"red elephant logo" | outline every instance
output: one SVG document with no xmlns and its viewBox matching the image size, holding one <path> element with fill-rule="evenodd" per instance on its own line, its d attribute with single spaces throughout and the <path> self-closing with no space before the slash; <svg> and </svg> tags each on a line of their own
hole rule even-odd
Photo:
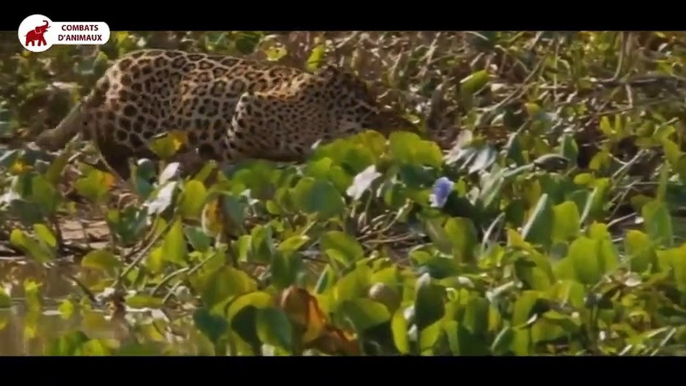
<svg viewBox="0 0 686 386">
<path fill-rule="evenodd" d="M 32 45 L 30 46 L 35 46 L 37 41 L 37 46 L 47 45 L 44 35 L 49 27 L 49 22 L 45 20 L 44 21 L 45 24 L 37 27 L 30 31 L 25 35 L 26 37 L 25 45 L 27 46 Z"/>
</svg>

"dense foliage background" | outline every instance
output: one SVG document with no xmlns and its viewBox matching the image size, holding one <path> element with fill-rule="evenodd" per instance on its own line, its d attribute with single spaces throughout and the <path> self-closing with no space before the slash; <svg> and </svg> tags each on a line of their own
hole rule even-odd
<svg viewBox="0 0 686 386">
<path fill-rule="evenodd" d="M 683 147 L 685 34 L 668 32 L 121 32 L 115 32 L 106 46 L 57 46 L 36 55 L 23 50 L 14 33 L 0 33 L 0 136 L 5 144 L 0 157 L 0 350 L 1 354 L 114 355 L 676 355 L 684 352 L 686 332 L 686 253 L 680 203 L 686 198 Z M 351 68 L 380 90 L 381 101 L 396 106 L 423 123 L 430 109 L 461 131 L 453 148 L 443 153 L 435 142 L 412 133 L 394 133 L 388 140 L 372 131 L 323 146 L 303 165 L 281 165 L 259 160 L 244 163 L 214 183 L 206 179 L 213 165 L 188 180 L 175 177 L 176 164 L 164 162 L 139 162 L 129 185 L 92 166 L 94 153 L 88 145 L 72 144 L 56 157 L 25 146 L 36 134 L 57 124 L 115 58 L 140 47 L 176 48 L 247 56 L 312 70 L 327 61 Z M 156 141 L 155 150 L 166 158 L 176 149 L 178 137 L 170 136 Z M 444 98 L 428 103 L 441 83 Z"/>
</svg>

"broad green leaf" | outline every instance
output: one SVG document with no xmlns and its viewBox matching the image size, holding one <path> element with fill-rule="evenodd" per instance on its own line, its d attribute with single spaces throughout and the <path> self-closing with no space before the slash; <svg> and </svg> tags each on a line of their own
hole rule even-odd
<svg viewBox="0 0 686 386">
<path fill-rule="evenodd" d="M 271 263 L 272 283 L 278 289 L 284 289 L 296 283 L 298 276 L 302 270 L 302 258 L 300 254 L 296 253 L 275 253 L 272 257 Z"/>
<path fill-rule="evenodd" d="M 185 258 L 187 254 L 187 246 L 183 231 L 183 226 L 181 220 L 177 219 L 173 223 L 164 239 L 162 249 L 164 259 L 178 265 L 185 265 Z"/>
<path fill-rule="evenodd" d="M 5 291 L 4 289 L 0 288 L 0 309 L 5 308 L 10 308 L 12 305 L 12 301 L 10 297 Z"/>
<path fill-rule="evenodd" d="M 585 236 L 581 236 L 570 245 L 566 259 L 571 259 L 577 280 L 584 284 L 591 285 L 596 284 L 606 273 L 615 268 L 618 263 L 616 253 L 612 245 L 610 240 L 602 240 L 592 239 Z"/>
<path fill-rule="evenodd" d="M 457 321 L 452 320 L 448 320 L 443 323 L 443 328 L 448 340 L 448 345 L 452 354 L 455 356 L 460 356 L 460 346 L 459 335 L 460 327 Z"/>
<path fill-rule="evenodd" d="M 128 307 L 140 309 L 145 308 L 160 308 L 164 306 L 163 299 L 162 297 L 157 297 L 150 295 L 140 293 L 138 294 L 126 297 L 126 303 Z"/>
<path fill-rule="evenodd" d="M 681 292 L 686 292 L 686 254 L 683 253 L 686 252 L 686 244 L 682 244 L 678 249 L 678 253 L 674 254 L 671 259 L 671 265 L 674 272 L 674 279 L 677 285 L 676 284 L 677 289 Z"/>
<path fill-rule="evenodd" d="M 314 179 L 310 177 L 306 177 L 301 179 L 295 187 L 291 191 L 296 204 L 299 209 L 307 213 L 313 214 L 317 214 L 320 219 L 327 219 L 340 214 L 345 210 L 345 203 L 343 198 L 333 185 L 329 181 L 321 179 Z"/>
<path fill-rule="evenodd" d="M 184 230 L 185 231 L 185 235 L 192 246 L 194 250 L 201 252 L 206 252 L 211 246 L 213 240 L 199 227 L 195 226 L 186 226 Z"/>
<path fill-rule="evenodd" d="M 514 340 L 515 332 L 510 326 L 504 326 L 495 338 L 491 346 L 491 350 L 493 354 L 498 355 L 503 355 L 510 351 Z"/>
<path fill-rule="evenodd" d="M 294 235 L 285 240 L 278 245 L 277 250 L 283 253 L 289 253 L 294 252 L 300 249 L 303 245 L 307 243 L 310 239 L 307 235 Z"/>
<path fill-rule="evenodd" d="M 614 133 L 614 131 L 611 124 L 608 116 L 604 116 L 601 118 L 600 125 L 600 129 L 604 135 L 608 137 L 612 137 Z"/>
<path fill-rule="evenodd" d="M 67 299 L 66 299 L 61 302 L 59 307 L 58 308 L 61 318 L 66 320 L 70 318 L 73 314 L 75 310 L 75 307 L 73 302 Z"/>
<path fill-rule="evenodd" d="M 307 66 L 308 70 L 312 71 L 318 69 L 324 62 L 325 57 L 326 53 L 326 47 L 324 43 L 319 43 L 313 48 L 307 61 Z"/>
<path fill-rule="evenodd" d="M 110 174 L 96 169 L 90 169 L 85 177 L 78 179 L 74 184 L 76 191 L 81 195 L 93 202 L 99 203 L 103 202 L 115 181 L 114 177 Z"/>
<path fill-rule="evenodd" d="M 417 281 L 416 285 L 415 306 L 416 324 L 420 333 L 424 329 L 443 317 L 445 310 L 444 295 L 445 297 L 445 289 L 433 283 L 429 274 L 425 272 Z"/>
<path fill-rule="evenodd" d="M 121 267 L 122 263 L 111 251 L 100 249 L 102 250 L 94 250 L 90 252 L 82 259 L 81 264 L 82 267 L 90 268 L 100 270 L 112 270 Z"/>
<path fill-rule="evenodd" d="M 257 314 L 257 332 L 258 336 L 263 343 L 278 347 L 291 353 L 293 349 L 293 329 L 287 314 L 280 309 L 272 307 L 267 307 L 259 310 Z"/>
<path fill-rule="evenodd" d="M 89 341 L 89 338 L 81 331 L 75 331 L 66 333 L 49 344 L 46 348 L 45 354 L 49 356 L 74 356 L 83 344 Z"/>
<path fill-rule="evenodd" d="M 68 162 L 70 157 L 70 153 L 66 151 L 57 156 L 57 157 L 51 164 L 45 174 L 45 179 L 52 184 L 54 184 L 58 182 L 62 173 Z"/>
<path fill-rule="evenodd" d="M 563 134 L 560 147 L 560 154 L 564 157 L 574 165 L 576 166 L 579 152 L 579 149 L 577 143 L 572 135 L 568 134 Z"/>
<path fill-rule="evenodd" d="M 86 342 L 80 346 L 79 351 L 79 355 L 84 356 L 109 356 L 111 351 L 109 347 L 101 340 L 97 339 L 93 339 Z"/>
<path fill-rule="evenodd" d="M 471 219 L 464 217 L 454 217 L 447 220 L 444 229 L 446 234 L 449 238 L 453 246 L 453 255 L 462 263 L 473 262 L 475 258 L 474 253 L 474 249 L 478 242 L 476 227 Z"/>
<path fill-rule="evenodd" d="M 371 279 L 371 269 L 365 265 L 359 265 L 352 271 L 348 273 L 338 280 L 334 288 L 334 299 L 340 304 L 345 301 L 354 299 L 365 296 Z"/>
<path fill-rule="evenodd" d="M 41 176 L 35 176 L 32 180 L 32 200 L 37 203 L 44 212 L 44 214 L 51 214 L 55 212 L 60 199 L 60 194 L 56 187 L 45 178 Z M 107 191 L 107 186 L 105 189 L 105 194 Z"/>
<path fill-rule="evenodd" d="M 350 320 L 356 331 L 360 333 L 370 328 L 377 326 L 390 320 L 391 319 L 391 315 L 387 307 L 380 303 L 367 298 L 357 298 L 359 299 L 348 300 L 341 305 L 343 311 Z"/>
<path fill-rule="evenodd" d="M 200 219 L 201 214 L 207 197 L 207 190 L 202 182 L 195 180 L 191 180 L 186 183 L 184 187 L 183 198 L 180 209 L 183 217 L 187 219 Z"/>
<path fill-rule="evenodd" d="M 443 325 L 441 321 L 437 321 L 419 331 L 419 341 L 420 349 L 423 355 L 429 354 L 433 354 L 425 351 L 431 350 L 440 338 L 443 332 L 442 325 Z"/>
<path fill-rule="evenodd" d="M 27 252 L 29 256 L 37 260 L 42 263 L 49 263 L 54 257 L 53 251 L 42 245 L 19 229 L 13 229 L 10 235 L 10 243 L 14 246 Z"/>
<path fill-rule="evenodd" d="M 672 221 L 666 204 L 662 201 L 653 200 L 653 201 L 647 203 L 642 207 L 641 212 L 645 222 L 645 226 L 647 233 L 656 245 L 659 245 L 669 247 L 673 246 L 673 236 Z"/>
<path fill-rule="evenodd" d="M 274 298 L 267 292 L 260 291 L 258 292 L 253 292 L 244 294 L 231 303 L 226 312 L 227 320 L 231 323 L 236 315 L 245 307 L 251 306 L 257 309 L 263 309 L 274 306 Z"/>
<path fill-rule="evenodd" d="M 162 354 L 160 350 L 157 345 L 153 344 L 152 342 L 143 344 L 135 342 L 125 343 L 116 351 L 115 355 L 120 356 L 158 356 Z"/>
<path fill-rule="evenodd" d="M 523 326 L 532 317 L 535 312 L 535 307 L 541 295 L 536 291 L 524 291 L 516 301 L 514 307 L 512 319 L 512 323 L 515 328 Z"/>
<path fill-rule="evenodd" d="M 485 70 L 481 70 L 473 73 L 461 80 L 460 95 L 473 94 L 482 89 L 488 83 L 489 79 L 489 73 Z"/>
<path fill-rule="evenodd" d="M 408 322 L 404 315 L 404 309 L 400 308 L 394 313 L 392 318 L 391 325 L 392 333 L 394 342 L 396 347 L 401 354 L 409 354 L 410 350 L 409 340 L 408 333 Z"/>
<path fill-rule="evenodd" d="M 228 326 L 227 320 L 223 316 L 211 313 L 208 309 L 203 307 L 196 310 L 193 315 L 193 319 L 196 327 L 215 345 L 219 342 L 220 338 L 227 332 Z"/>
<path fill-rule="evenodd" d="M 348 266 L 352 264 L 356 261 L 364 257 L 364 251 L 356 239 L 344 232 L 338 231 L 330 231 L 323 236 L 320 241 L 323 251 L 331 258 L 341 263 L 345 266 Z"/>
<path fill-rule="evenodd" d="M 548 247 L 551 241 L 553 232 L 554 217 L 555 215 L 551 200 L 549 198 L 548 194 L 543 194 L 539 199 L 537 205 L 531 213 L 527 222 L 523 229 L 522 234 L 525 240 L 530 243 Z"/>
<path fill-rule="evenodd" d="M 567 337 L 567 333 L 564 328 L 552 322 L 544 317 L 549 313 L 546 313 L 543 317 L 539 318 L 532 327 L 531 332 L 531 338 L 534 344 L 553 342 Z"/>
<path fill-rule="evenodd" d="M 465 313 L 463 317 L 462 326 L 474 334 L 483 334 L 488 330 L 489 324 L 489 303 L 487 299 L 480 297 L 470 299 L 465 308 Z"/>
<path fill-rule="evenodd" d="M 419 166 L 426 165 L 439 168 L 443 161 L 443 156 L 439 147 L 435 142 L 427 141 L 422 140 L 417 134 L 411 132 L 399 131 L 393 133 L 389 136 L 390 152 L 394 160 L 401 164 L 408 165 Z"/>
<path fill-rule="evenodd" d="M 219 269 L 206 275 L 199 280 L 200 288 L 195 289 L 199 291 L 206 307 L 211 311 L 215 311 L 214 307 L 221 307 L 238 296 L 257 290 L 257 286 L 253 279 L 245 273 L 229 266 L 224 266 Z"/>
<path fill-rule="evenodd" d="M 580 215 L 576 204 L 572 201 L 566 201 L 553 208 L 554 212 L 554 216 L 553 241 L 566 241 L 574 238 L 580 234 Z"/>
<path fill-rule="evenodd" d="M 644 272 L 649 268 L 651 264 L 657 264 L 657 256 L 653 247 L 652 241 L 648 235 L 638 230 L 632 230 L 627 231 L 624 241 L 626 252 L 630 260 L 630 264 L 632 271 L 639 272 Z"/>
<path fill-rule="evenodd" d="M 57 248 L 57 241 L 55 236 L 49 228 L 43 224 L 34 224 L 33 228 L 39 241 L 40 241 L 46 245 L 51 248 Z"/>
</svg>

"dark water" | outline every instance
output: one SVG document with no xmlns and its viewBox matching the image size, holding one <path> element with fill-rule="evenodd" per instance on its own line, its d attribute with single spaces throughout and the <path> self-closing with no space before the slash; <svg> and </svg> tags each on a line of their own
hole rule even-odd
<svg viewBox="0 0 686 386">
<path fill-rule="evenodd" d="M 110 309 L 92 304 L 75 283 L 67 278 L 65 274 L 76 275 L 87 278 L 88 273 L 77 266 L 53 268 L 47 268 L 19 259 L 0 259 L 0 284 L 12 300 L 12 307 L 0 309 L 0 356 L 47 355 L 51 343 L 65 334 L 81 330 L 89 339 L 99 340 L 95 346 L 103 345 L 108 349 L 82 353 L 88 355 L 114 354 L 123 347 L 129 346 L 144 347 L 148 355 L 210 355 L 214 352 L 210 343 L 192 324 L 190 312 L 173 315 L 160 309 L 129 309 L 122 318 L 113 317 Z"/>
</svg>

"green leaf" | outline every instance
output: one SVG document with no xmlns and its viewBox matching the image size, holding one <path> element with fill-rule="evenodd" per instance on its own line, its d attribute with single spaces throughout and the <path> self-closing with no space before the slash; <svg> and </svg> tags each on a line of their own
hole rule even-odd
<svg viewBox="0 0 686 386">
<path fill-rule="evenodd" d="M 464 217 L 454 217 L 449 219 L 444 226 L 445 232 L 453 246 L 453 254 L 459 261 L 465 263 L 475 261 L 474 248 L 478 243 L 478 238 L 476 228 L 471 219 Z"/>
<path fill-rule="evenodd" d="M 495 338 L 491 346 L 491 350 L 493 354 L 498 355 L 503 355 L 510 351 L 514 340 L 515 332 L 510 326 L 504 326 Z"/>
<path fill-rule="evenodd" d="M 523 229 L 522 234 L 525 240 L 530 243 L 548 247 L 552 238 L 554 219 L 555 214 L 550 200 L 548 194 L 543 194 L 539 199 L 537 204 L 530 216 L 530 217 Z"/>
<path fill-rule="evenodd" d="M 674 277 L 677 285 L 677 289 L 681 292 L 686 292 L 686 255 L 680 254 L 673 257 L 672 266 L 674 270 Z"/>
<path fill-rule="evenodd" d="M 563 134 L 560 147 L 560 154 L 568 160 L 572 162 L 576 166 L 579 152 L 578 146 L 573 136 L 569 134 Z"/>
<path fill-rule="evenodd" d="M 112 183 L 114 182 L 114 178 L 108 173 L 95 169 L 90 169 L 85 177 L 78 179 L 74 184 L 76 191 L 81 195 L 85 197 L 92 202 L 100 203 L 104 201 L 108 194 Z"/>
<path fill-rule="evenodd" d="M 666 203 L 662 201 L 654 200 L 643 205 L 641 212 L 645 222 L 645 226 L 647 233 L 656 245 L 671 247 L 673 246 L 673 236 L 672 221 Z"/>
<path fill-rule="evenodd" d="M 56 157 L 56 158 L 50 165 L 48 169 L 45 174 L 45 179 L 52 184 L 56 184 L 59 180 L 62 173 L 68 162 L 70 157 L 71 157 L 70 153 L 65 151 Z"/>
<path fill-rule="evenodd" d="M 278 347 L 288 352 L 292 352 L 293 348 L 293 329 L 287 314 L 283 310 L 272 307 L 268 307 L 259 310 L 257 314 L 257 334 L 259 338 L 263 343 Z"/>
<path fill-rule="evenodd" d="M 391 319 L 391 314 L 386 306 L 370 299 L 362 298 L 345 301 L 341 306 L 344 313 L 348 317 L 355 329 L 360 333 L 374 327 L 384 323 Z"/>
<path fill-rule="evenodd" d="M 184 235 L 182 223 L 180 219 L 176 219 L 164 239 L 162 247 L 162 252 L 165 260 L 178 265 L 185 265 L 185 258 L 187 254 L 187 246 Z"/>
<path fill-rule="evenodd" d="M 88 341 L 81 345 L 79 355 L 86 356 L 109 356 L 111 351 L 107 345 L 101 340 L 97 339 L 93 339 Z"/>
<path fill-rule="evenodd" d="M 49 228 L 43 224 L 34 224 L 33 228 L 39 241 L 45 245 L 50 248 L 57 248 L 57 241 L 55 236 Z"/>
<path fill-rule="evenodd" d="M 439 225 L 439 219 L 430 219 L 425 221 L 423 225 L 426 233 L 429 237 L 437 249 L 442 253 L 448 255 L 452 255 L 453 243 L 445 229 Z"/>
<path fill-rule="evenodd" d="M 74 313 L 75 309 L 74 303 L 71 301 L 67 299 L 66 299 L 61 302 L 59 308 L 58 306 L 58 310 L 60 313 L 61 318 L 66 320 L 70 318 Z"/>
<path fill-rule="evenodd" d="M 416 285 L 415 306 L 416 324 L 420 333 L 424 329 L 443 317 L 445 310 L 444 295 L 445 297 L 445 289 L 433 283 L 429 274 L 425 272 L 417 281 Z"/>
<path fill-rule="evenodd" d="M 608 116 L 604 116 L 601 118 L 600 125 L 600 129 L 605 136 L 609 137 L 613 137 L 614 131 L 611 124 Z"/>
<path fill-rule="evenodd" d="M 142 344 L 138 343 L 134 341 L 123 345 L 116 351 L 115 355 L 120 356 L 158 356 L 162 354 L 158 346 L 154 345 L 153 342 Z"/>
<path fill-rule="evenodd" d="M 575 238 L 579 235 L 581 223 L 580 222 L 580 216 L 577 205 L 572 201 L 569 200 L 557 205 L 553 208 L 554 216 L 553 241 L 566 241 Z"/>
<path fill-rule="evenodd" d="M 110 251 L 100 249 L 102 250 L 94 250 L 90 252 L 82 259 L 81 264 L 82 267 L 106 271 L 107 270 L 113 270 L 120 267 L 122 264 L 120 260 Z"/>
<path fill-rule="evenodd" d="M 411 132 L 399 131 L 393 133 L 389 136 L 390 152 L 394 160 L 401 164 L 416 166 L 420 166 L 425 165 L 439 168 L 443 161 L 443 157 L 440 149 L 435 142 L 427 141 L 422 140 L 417 134 Z"/>
<path fill-rule="evenodd" d="M 341 263 L 345 266 L 349 266 L 358 260 L 364 257 L 364 251 L 356 239 L 346 233 L 339 231 L 330 231 L 323 236 L 320 241 L 323 251 L 331 258 Z"/>
<path fill-rule="evenodd" d="M 272 256 L 271 264 L 272 282 L 277 289 L 284 289 L 294 284 L 295 284 L 302 269 L 302 258 L 300 254 L 287 252 L 285 253 L 277 253 Z"/>
<path fill-rule="evenodd" d="M 12 305 L 12 301 L 10 297 L 5 291 L 3 288 L 0 288 L 0 309 L 5 308 L 10 308 Z"/>
<path fill-rule="evenodd" d="M 141 293 L 125 297 L 127 306 L 135 309 L 150 308 L 156 308 L 158 309 L 164 307 L 163 298 L 145 294 Z"/>
<path fill-rule="evenodd" d="M 488 330 L 490 306 L 488 300 L 481 297 L 471 298 L 467 304 L 462 324 L 467 330 L 474 334 L 483 334 Z"/>
<path fill-rule="evenodd" d="M 207 190 L 202 182 L 195 180 L 191 180 L 186 183 L 184 187 L 183 198 L 180 209 L 181 211 L 181 215 L 186 219 L 200 219 L 201 214 L 207 197 Z"/>
<path fill-rule="evenodd" d="M 489 80 L 489 73 L 485 70 L 481 70 L 473 73 L 461 80 L 460 95 L 470 95 L 475 93 L 485 87 Z"/>
<path fill-rule="evenodd" d="M 221 337 L 228 331 L 228 321 L 221 315 L 212 314 L 207 308 L 203 307 L 196 310 L 193 315 L 193 319 L 196 327 L 215 345 L 219 342 Z"/>
<path fill-rule="evenodd" d="M 32 180 L 32 200 L 37 203 L 46 215 L 54 213 L 59 203 L 60 198 L 60 194 L 56 187 L 45 178 L 41 176 L 35 176 Z M 105 192 L 108 191 L 106 187 Z"/>
<path fill-rule="evenodd" d="M 51 356 L 73 356 L 77 354 L 82 345 L 89 341 L 89 338 L 81 331 L 75 331 L 66 333 L 49 344 L 46 348 L 46 355 Z"/>
<path fill-rule="evenodd" d="M 295 187 L 291 191 L 296 204 L 299 209 L 307 213 L 313 214 L 317 214 L 320 219 L 324 220 L 342 214 L 346 208 L 345 203 L 342 197 L 333 185 L 329 181 L 321 179 L 316 180 L 310 177 L 306 177 L 301 179 Z"/>
<path fill-rule="evenodd" d="M 652 241 L 648 235 L 638 230 L 632 230 L 627 231 L 624 241 L 626 252 L 630 260 L 631 270 L 637 272 L 644 272 L 649 268 L 651 264 L 657 265 L 657 256 L 653 247 Z"/>
<path fill-rule="evenodd" d="M 325 59 L 326 51 L 326 47 L 324 43 L 319 43 L 313 48 L 309 57 L 307 61 L 307 70 L 313 71 L 317 69 L 324 63 Z"/>
<path fill-rule="evenodd" d="M 274 306 L 274 302 L 272 296 L 266 292 L 261 291 L 257 292 L 252 292 L 240 296 L 234 301 L 231 304 L 228 308 L 226 314 L 229 323 L 231 323 L 236 315 L 244 308 L 250 306 L 259 309 L 263 309 Z"/>
<path fill-rule="evenodd" d="M 405 355 L 410 353 L 410 349 L 408 333 L 408 322 L 405 317 L 403 308 L 399 308 L 394 314 L 392 318 L 391 325 L 392 333 L 394 342 L 396 347 L 400 353 Z"/>
<path fill-rule="evenodd" d="M 216 307 L 220 308 L 235 298 L 243 294 L 251 292 L 257 289 L 257 285 L 249 275 L 230 266 L 223 266 L 213 272 L 208 273 L 201 277 L 199 283 L 199 288 L 195 289 L 200 291 L 203 302 L 208 309 L 214 312 Z"/>
<path fill-rule="evenodd" d="M 512 323 L 514 327 L 520 327 L 526 324 L 535 311 L 535 307 L 540 297 L 540 293 L 537 291 L 524 291 L 516 301 L 514 307 L 512 319 Z"/>
<path fill-rule="evenodd" d="M 340 304 L 345 301 L 367 296 L 367 289 L 371 280 L 371 269 L 365 265 L 359 265 L 352 271 L 348 273 L 339 279 L 334 288 L 334 296 L 336 301 Z"/>
<path fill-rule="evenodd" d="M 47 247 L 39 243 L 18 229 L 13 229 L 10 235 L 10 243 L 16 247 L 27 252 L 29 256 L 42 263 L 49 263 L 54 257 L 54 252 Z"/>
<path fill-rule="evenodd" d="M 309 236 L 305 235 L 294 235 L 285 240 L 278 245 L 277 250 L 283 253 L 291 253 L 297 251 L 310 240 Z"/>
<path fill-rule="evenodd" d="M 595 284 L 609 271 L 615 268 L 618 262 L 610 240 L 600 240 L 582 236 L 577 239 L 570 245 L 566 259 L 571 259 L 577 280 L 584 284 L 591 285 Z"/>
<path fill-rule="evenodd" d="M 185 229 L 185 235 L 195 251 L 196 250 L 200 252 L 206 252 L 210 248 L 212 243 L 212 239 L 203 231 L 201 227 L 186 226 Z"/>
</svg>

